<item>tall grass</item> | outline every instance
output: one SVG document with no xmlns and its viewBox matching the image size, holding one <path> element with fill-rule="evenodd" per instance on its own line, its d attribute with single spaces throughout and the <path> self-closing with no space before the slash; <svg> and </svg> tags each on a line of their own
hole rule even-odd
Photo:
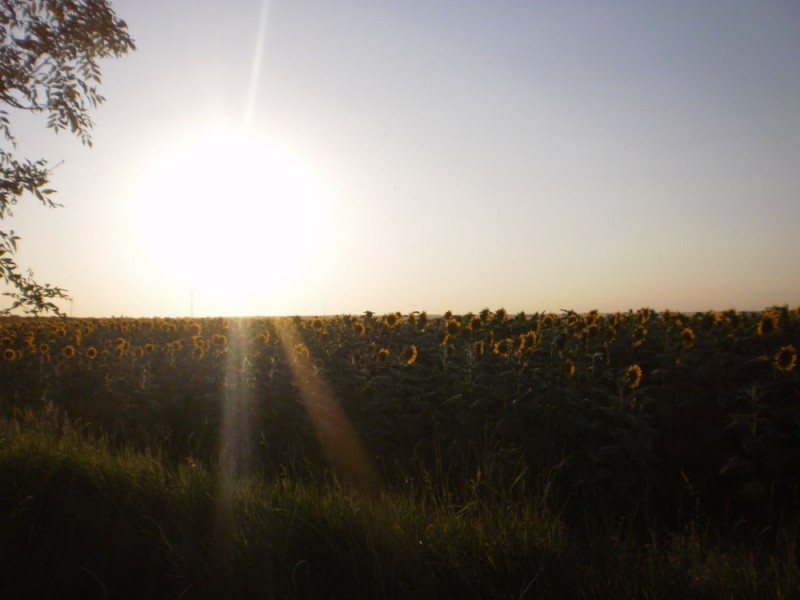
<svg viewBox="0 0 800 600">
<path fill-rule="evenodd" d="M 512 469 L 488 448 L 471 477 L 460 483 L 422 467 L 376 495 L 361 494 L 329 473 L 312 478 L 303 475 L 303 464 L 290 465 L 279 474 L 226 476 L 220 464 L 172 461 L 156 447 L 134 450 L 85 433 L 84 428 L 51 411 L 0 420 L 0 596 L 13 598 L 621 598 L 791 598 L 800 595 L 797 527 L 785 521 L 779 533 L 761 546 L 746 546 L 688 522 L 683 531 L 662 536 L 654 526 L 643 536 L 623 526 L 597 522 L 596 528 L 573 527 L 564 515 L 567 500 L 557 494 L 558 464 L 539 473 Z"/>
</svg>

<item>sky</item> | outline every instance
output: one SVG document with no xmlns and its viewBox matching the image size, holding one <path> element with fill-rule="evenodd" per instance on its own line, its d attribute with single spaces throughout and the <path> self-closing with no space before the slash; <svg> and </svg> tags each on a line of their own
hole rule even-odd
<svg viewBox="0 0 800 600">
<path fill-rule="evenodd" d="M 504 308 L 510 311 L 621 311 L 647 306 L 660 310 L 759 310 L 775 304 L 800 305 L 800 4 L 793 0 L 763 2 L 405 1 L 115 0 L 110 5 L 127 23 L 138 50 L 102 63 L 104 104 L 94 111 L 93 148 L 83 147 L 76 137 L 46 129 L 46 116 L 11 113 L 18 155 L 57 164 L 51 182 L 63 207 L 49 210 L 28 198 L 2 226 L 22 236 L 17 260 L 43 281 L 66 288 L 73 299 L 62 307 L 74 316 L 185 316 L 300 315 L 427 310 L 430 314 Z"/>
</svg>

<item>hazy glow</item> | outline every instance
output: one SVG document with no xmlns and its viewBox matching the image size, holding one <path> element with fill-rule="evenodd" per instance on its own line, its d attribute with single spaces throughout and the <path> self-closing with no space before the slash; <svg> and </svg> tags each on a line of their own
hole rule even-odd
<svg viewBox="0 0 800 600">
<path fill-rule="evenodd" d="M 277 332 L 284 351 L 290 359 L 289 364 L 292 371 L 293 380 L 300 392 L 302 401 L 322 448 L 337 473 L 343 480 L 351 483 L 358 491 L 373 495 L 380 491 L 380 480 L 373 464 L 360 442 L 357 435 L 350 422 L 324 378 L 313 366 L 313 356 L 308 355 L 308 349 L 302 344 L 288 321 L 284 320 L 278 323 Z"/>
<path fill-rule="evenodd" d="M 162 152 L 141 176 L 141 187 L 136 190 L 132 204 L 137 214 L 131 225 L 153 276 L 153 294 L 165 280 L 189 293 L 194 290 L 198 300 L 229 296 L 227 309 L 247 309 L 248 303 L 256 298 L 261 303 L 304 278 L 312 277 L 317 264 L 325 264 L 323 253 L 331 252 L 326 220 L 326 210 L 318 192 L 305 172 L 263 139 L 221 129 L 184 140 Z"/>
<path fill-rule="evenodd" d="M 91 151 L 69 136 L 47 132 L 41 115 L 14 116 L 20 157 L 66 159 L 51 181 L 64 210 L 44 211 L 35 201 L 21 202 L 9 227 L 22 235 L 20 259 L 44 281 L 69 289 L 75 299 L 75 316 L 188 316 L 193 293 L 195 315 L 294 315 L 426 310 L 430 313 L 478 311 L 484 307 L 531 312 L 561 309 L 614 311 L 645 306 L 685 311 L 800 304 L 800 60 L 800 5 L 793 3 L 528 2 L 447 4 L 416 0 L 402 2 L 254 0 L 191 3 L 114 0 L 114 8 L 128 23 L 138 49 L 130 56 L 104 64 L 101 91 L 108 101 L 93 114 L 97 125 Z"/>
</svg>

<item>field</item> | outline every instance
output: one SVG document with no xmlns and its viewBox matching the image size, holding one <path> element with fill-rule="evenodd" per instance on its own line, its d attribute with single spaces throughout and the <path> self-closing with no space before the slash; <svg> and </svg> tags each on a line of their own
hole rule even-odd
<svg viewBox="0 0 800 600">
<path fill-rule="evenodd" d="M 431 317 L 423 313 L 300 318 L 114 319 L 6 318 L 0 322 L 0 580 L 4 597 L 233 597 L 376 598 L 380 597 L 529 598 L 799 598 L 800 452 L 800 310 L 776 306 L 760 312 L 723 311 L 690 315 L 644 308 L 624 313 L 507 314 L 504 309 Z"/>
</svg>

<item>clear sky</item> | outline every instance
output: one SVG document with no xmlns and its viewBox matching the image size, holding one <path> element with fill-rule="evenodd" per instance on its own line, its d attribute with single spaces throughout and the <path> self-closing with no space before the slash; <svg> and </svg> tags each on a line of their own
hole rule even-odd
<svg viewBox="0 0 800 600">
<path fill-rule="evenodd" d="M 110 4 L 127 24 L 139 50 L 104 64 L 101 91 L 108 101 L 94 112 L 94 148 L 84 148 L 76 138 L 45 129 L 45 117 L 12 115 L 19 155 L 59 162 L 52 181 L 65 208 L 49 211 L 30 199 L 3 226 L 23 236 L 18 259 L 41 279 L 71 291 L 74 316 L 186 316 L 320 314 L 426 310 L 430 313 L 504 307 L 511 312 L 569 309 L 613 311 L 644 306 L 686 311 L 800 304 L 800 7 L 795 0 L 760 2 L 375 1 L 234 0 L 115 0 Z"/>
</svg>

